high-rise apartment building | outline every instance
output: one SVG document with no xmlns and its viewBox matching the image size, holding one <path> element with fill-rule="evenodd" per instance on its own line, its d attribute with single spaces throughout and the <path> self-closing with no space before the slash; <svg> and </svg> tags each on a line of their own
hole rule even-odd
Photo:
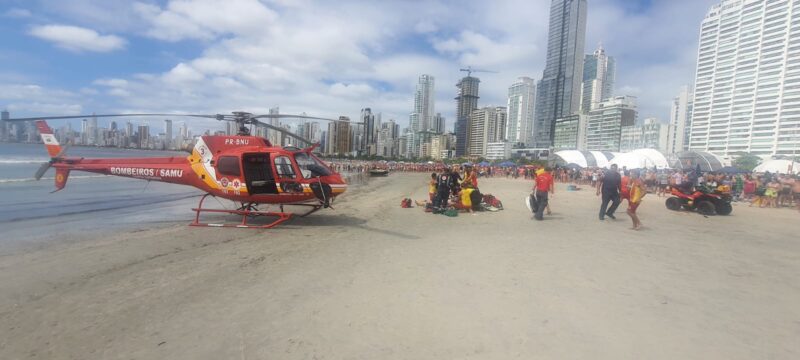
<svg viewBox="0 0 800 360">
<path fill-rule="evenodd" d="M 436 133 L 442 134 L 445 133 L 446 129 L 446 125 L 445 118 L 440 114 L 442 113 L 438 113 L 434 116 L 433 123 L 433 127 L 432 131 Z"/>
<path fill-rule="evenodd" d="M 699 46 L 689 144 L 689 148 L 725 156 L 745 152 L 757 155 L 790 154 L 800 145 L 800 64 L 800 2 L 781 0 L 725 0 L 711 7 L 700 27 Z"/>
<path fill-rule="evenodd" d="M 468 141 L 469 117 L 471 112 L 478 107 L 478 94 L 480 79 L 470 76 L 468 76 L 461 79 L 456 86 L 458 90 L 456 98 L 457 105 L 455 131 L 456 133 L 456 147 L 455 156 L 461 156 L 467 155 Z"/>
<path fill-rule="evenodd" d="M 365 108 L 361 110 L 360 121 L 363 125 L 363 133 L 360 138 L 361 142 L 361 146 L 360 150 L 366 155 L 377 155 L 377 141 L 380 128 L 379 120 L 376 120 L 376 115 L 372 113 L 371 108 Z"/>
<path fill-rule="evenodd" d="M 168 119 L 164 119 L 164 126 L 165 140 L 167 144 L 168 147 L 172 147 L 170 145 L 172 141 L 173 138 L 172 133 L 172 120 Z"/>
<path fill-rule="evenodd" d="M 616 67 L 614 58 L 606 55 L 602 45 L 592 54 L 585 56 L 584 60 L 582 92 L 581 99 L 581 113 L 588 114 L 592 107 L 609 98 L 613 97 L 613 92 L 615 79 Z"/>
<path fill-rule="evenodd" d="M 487 153 L 487 144 L 490 143 L 504 142 L 507 117 L 507 111 L 505 107 L 486 107 L 472 111 L 469 118 L 468 143 L 467 156 L 478 157 L 485 157 Z"/>
<path fill-rule="evenodd" d="M 536 95 L 536 85 L 534 80 L 529 77 L 520 77 L 516 82 L 509 87 L 507 107 L 508 109 L 508 124 L 505 136 L 506 140 L 514 145 L 533 146 L 534 122 L 534 114 Z"/>
<path fill-rule="evenodd" d="M 7 110 L 3 110 L 0 114 L 0 141 L 7 141 L 8 139 L 8 126 L 10 123 L 5 122 L 5 120 L 10 119 L 10 114 Z"/>
<path fill-rule="evenodd" d="M 431 75 L 424 74 L 419 77 L 415 92 L 414 110 L 411 114 L 410 119 L 410 126 L 413 131 L 427 131 L 435 129 L 434 117 L 435 115 L 435 78 Z"/>
<path fill-rule="evenodd" d="M 149 148 L 149 141 L 150 137 L 149 132 L 149 125 L 144 124 L 138 126 L 138 147 L 142 149 Z"/>
<path fill-rule="evenodd" d="M 688 150 L 688 142 L 691 125 L 693 105 L 693 96 L 691 87 L 688 85 L 682 87 L 678 96 L 673 99 L 670 112 L 670 132 L 667 149 L 667 153 L 677 153 Z"/>
<path fill-rule="evenodd" d="M 325 153 L 330 155 L 347 154 L 351 152 L 351 139 L 350 118 L 346 116 L 340 116 L 338 121 L 332 121 L 329 123 L 326 142 L 327 147 Z"/>
<path fill-rule="evenodd" d="M 586 140 L 586 150 L 593 151 L 620 151 L 620 142 L 624 127 L 635 127 L 637 115 L 636 102 L 634 97 L 626 96 L 618 96 L 603 102 L 589 112 L 587 121 Z"/>
<path fill-rule="evenodd" d="M 625 126 L 621 128 L 620 145 L 620 152 L 627 152 L 638 149 L 655 149 L 663 153 L 668 147 L 668 142 L 671 131 L 671 125 L 661 122 L 655 118 L 646 118 L 641 126 Z"/>
<path fill-rule="evenodd" d="M 566 150 L 586 150 L 586 143 L 587 115 L 579 114 L 574 114 L 556 120 L 556 124 L 554 134 L 554 142 L 553 147 L 555 151 Z"/>
<path fill-rule="evenodd" d="M 537 85 L 534 127 L 534 142 L 536 147 L 548 147 L 552 145 L 556 119 L 579 112 L 584 59 L 584 47 L 587 12 L 587 0 L 551 0 L 546 66 L 542 78 Z"/>
<path fill-rule="evenodd" d="M 282 144 L 283 138 L 282 133 L 274 130 L 268 129 L 266 138 L 272 145 L 278 146 Z M 280 123 L 279 119 L 275 118 L 270 118 L 262 120 L 269 124 L 276 127 L 280 127 Z M 273 107 L 275 108 L 270 108 L 268 113 L 271 115 L 279 115 L 279 107 Z"/>
</svg>

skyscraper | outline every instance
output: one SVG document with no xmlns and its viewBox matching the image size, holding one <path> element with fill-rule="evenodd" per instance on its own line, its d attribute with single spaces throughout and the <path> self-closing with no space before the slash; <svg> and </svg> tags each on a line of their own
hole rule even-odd
<svg viewBox="0 0 800 360">
<path fill-rule="evenodd" d="M 89 126 L 88 119 L 82 119 L 81 126 L 81 135 L 80 133 L 81 139 L 81 144 L 83 145 L 87 145 L 88 143 L 88 134 Z"/>
<path fill-rule="evenodd" d="M 7 141 L 8 135 L 8 124 L 11 124 L 4 121 L 10 118 L 10 114 L 7 110 L 3 110 L 0 114 L 0 141 Z"/>
<path fill-rule="evenodd" d="M 509 87 L 507 108 L 508 106 L 508 123 L 505 135 L 506 140 L 514 144 L 523 144 L 527 146 L 533 145 L 535 96 L 536 91 L 535 86 L 535 82 L 532 78 L 526 77 L 520 77 L 517 81 Z"/>
<path fill-rule="evenodd" d="M 740 0 L 724 0 L 712 6 L 701 24 L 689 148 L 724 155 L 746 152 L 756 155 L 792 154 L 800 145 L 800 46 L 800 30 L 800 3 L 792 1 Z"/>
<path fill-rule="evenodd" d="M 360 150 L 364 152 L 365 155 L 375 155 L 377 152 L 377 138 L 380 127 L 380 124 L 376 120 L 376 116 L 372 113 L 371 108 L 364 108 L 361 110 L 360 121 L 363 125 L 363 134 L 360 140 L 362 141 Z"/>
<path fill-rule="evenodd" d="M 89 122 L 88 135 L 88 143 L 91 145 L 97 145 L 98 141 L 98 123 L 97 118 L 96 116 L 92 116 Z"/>
<path fill-rule="evenodd" d="M 172 120 L 168 119 L 164 119 L 164 124 L 165 140 L 168 148 L 171 147 L 171 143 L 173 138 L 172 135 Z"/>
<path fill-rule="evenodd" d="M 541 80 L 537 86 L 534 127 L 535 131 L 534 140 L 536 147 L 548 147 L 552 145 L 554 132 L 555 120 L 578 112 L 580 107 L 581 85 L 583 74 L 583 61 L 587 8 L 587 0 L 551 0 L 546 66 Z"/>
<path fill-rule="evenodd" d="M 609 98 L 613 97 L 613 90 L 615 79 L 615 58 L 606 55 L 601 44 L 593 54 L 586 55 L 584 60 L 583 79 L 581 102 L 581 113 L 588 114 L 592 107 Z"/>
<path fill-rule="evenodd" d="M 468 147 L 466 156 L 485 157 L 487 153 L 487 143 L 505 142 L 505 135 L 507 115 L 507 111 L 505 107 L 484 107 L 471 112 L 470 116 L 468 134 Z"/>
<path fill-rule="evenodd" d="M 435 78 L 430 75 L 424 74 L 419 77 L 415 92 L 414 110 L 411 115 L 411 119 L 410 126 L 413 131 L 426 131 L 434 129 L 434 125 L 433 121 L 435 112 Z"/>
<path fill-rule="evenodd" d="M 143 149 L 145 148 L 149 148 L 149 125 L 143 124 L 138 126 L 138 147 Z"/>
<path fill-rule="evenodd" d="M 456 98 L 457 105 L 455 131 L 456 133 L 456 156 L 463 156 L 467 154 L 468 142 L 469 114 L 478 107 L 479 91 L 479 87 L 480 79 L 468 76 L 461 79 L 456 86 L 458 90 Z"/>
<path fill-rule="evenodd" d="M 690 86 L 688 85 L 682 87 L 678 96 L 673 99 L 670 112 L 670 135 L 668 140 L 667 153 L 677 153 L 683 151 L 688 150 L 688 146 L 689 132 L 691 128 L 691 124 L 693 104 L 693 94 Z"/>
<path fill-rule="evenodd" d="M 434 116 L 433 123 L 433 132 L 440 134 L 444 133 L 446 130 L 446 125 L 445 118 L 440 114 L 442 113 L 438 113 Z"/>
<path fill-rule="evenodd" d="M 282 133 L 274 130 L 267 130 L 267 138 L 270 143 L 276 146 L 280 146 L 282 143 Z M 280 121 L 276 118 L 264 120 L 271 125 L 276 127 L 280 127 Z M 269 115 L 275 115 L 279 114 L 279 107 L 269 108 Z"/>
</svg>

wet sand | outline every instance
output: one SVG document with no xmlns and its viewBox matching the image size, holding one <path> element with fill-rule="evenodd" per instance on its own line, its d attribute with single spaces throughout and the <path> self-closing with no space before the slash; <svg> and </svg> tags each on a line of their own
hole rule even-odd
<svg viewBox="0 0 800 360">
<path fill-rule="evenodd" d="M 676 359 L 800 359 L 800 223 L 797 211 L 735 207 L 733 216 L 705 218 L 697 214 L 668 212 L 660 198 L 648 194 L 639 210 L 645 229 L 634 233 L 622 206 L 615 221 L 597 221 L 598 200 L 591 189 L 568 193 L 560 185 L 552 201 L 553 215 L 540 222 L 533 221 L 523 202 L 531 183 L 522 180 L 482 179 L 481 189 L 503 200 L 506 211 L 450 218 L 398 207 L 401 198 L 426 199 L 426 174 L 393 174 L 344 195 L 331 211 L 323 211 L 272 230 L 190 228 L 184 220 L 127 228 L 114 232 L 72 234 L 36 247 L 0 251 L 0 359 L 507 359 L 511 358 Z"/>
</svg>

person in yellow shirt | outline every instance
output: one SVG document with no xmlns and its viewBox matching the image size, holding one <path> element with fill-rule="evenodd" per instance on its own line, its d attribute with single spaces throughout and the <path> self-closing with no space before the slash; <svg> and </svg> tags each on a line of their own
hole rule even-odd
<svg viewBox="0 0 800 360">
<path fill-rule="evenodd" d="M 431 178 L 429 182 L 429 199 L 431 203 L 433 203 L 436 196 L 437 190 L 437 175 L 436 173 L 432 173 Z"/>
<path fill-rule="evenodd" d="M 629 206 L 626 213 L 631 217 L 633 224 L 632 230 L 639 230 L 642 225 L 636 212 L 636 211 L 642 200 L 645 194 L 645 186 L 638 170 L 633 170 L 630 174 L 630 180 L 628 186 L 630 186 Z"/>
</svg>

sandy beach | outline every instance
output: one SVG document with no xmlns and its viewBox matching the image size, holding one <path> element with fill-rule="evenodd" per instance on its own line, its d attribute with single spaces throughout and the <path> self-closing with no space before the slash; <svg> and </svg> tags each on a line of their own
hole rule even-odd
<svg viewBox="0 0 800 360">
<path fill-rule="evenodd" d="M 426 174 L 394 174 L 387 178 L 378 178 L 343 195 L 331 209 L 271 230 L 196 228 L 186 226 L 186 216 L 163 223 L 126 227 L 112 232 L 86 231 L 28 247 L 16 247 L 0 252 L 0 359 L 587 359 L 800 359 L 800 213 L 786 209 L 758 209 L 736 204 L 732 217 L 711 217 L 666 211 L 663 199 L 648 194 L 639 210 L 645 229 L 634 232 L 622 206 L 615 220 L 597 221 L 598 199 L 591 188 L 568 193 L 561 184 L 552 200 L 553 215 L 536 223 L 522 202 L 532 185 L 527 180 L 481 179 L 481 191 L 496 195 L 505 205 L 504 211 L 451 218 L 399 207 L 401 198 L 426 199 Z"/>
</svg>

